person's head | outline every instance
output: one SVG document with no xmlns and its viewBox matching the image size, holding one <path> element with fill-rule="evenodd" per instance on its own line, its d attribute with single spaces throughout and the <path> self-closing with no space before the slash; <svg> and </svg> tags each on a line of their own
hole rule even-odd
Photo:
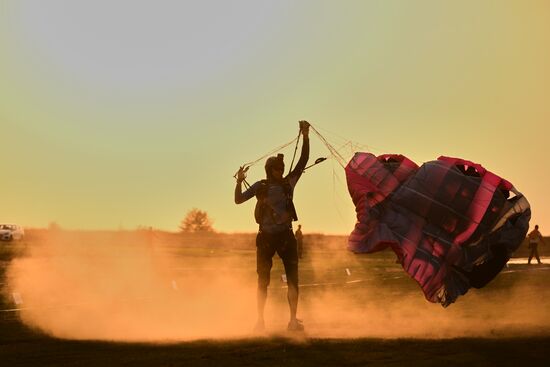
<svg viewBox="0 0 550 367">
<path fill-rule="evenodd" d="M 284 158 L 283 154 L 279 154 L 275 157 L 269 157 L 266 162 L 265 167 L 266 175 L 267 179 L 282 180 L 284 172 L 285 167 L 283 158 Z"/>
<path fill-rule="evenodd" d="M 298 225 L 298 229 L 300 230 L 301 229 L 301 225 Z"/>
<path fill-rule="evenodd" d="M 539 226 L 537 225 L 535 225 L 535 229 L 538 230 Z"/>
</svg>

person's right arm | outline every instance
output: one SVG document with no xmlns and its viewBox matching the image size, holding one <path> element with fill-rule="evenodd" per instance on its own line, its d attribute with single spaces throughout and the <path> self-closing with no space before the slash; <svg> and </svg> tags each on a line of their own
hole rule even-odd
<svg viewBox="0 0 550 367">
<path fill-rule="evenodd" d="M 235 189 L 234 198 L 234 200 L 236 204 L 240 204 L 248 200 L 254 196 L 254 193 L 252 189 L 255 185 L 252 186 L 244 192 L 242 192 L 242 182 L 237 182 Z"/>
<path fill-rule="evenodd" d="M 237 177 L 237 181 L 234 193 L 234 200 L 236 204 L 240 204 L 246 201 L 255 196 L 257 187 L 258 186 L 258 182 L 249 187 L 245 192 L 242 192 L 242 183 L 245 178 L 244 171 L 243 173 L 240 169 Z"/>
</svg>

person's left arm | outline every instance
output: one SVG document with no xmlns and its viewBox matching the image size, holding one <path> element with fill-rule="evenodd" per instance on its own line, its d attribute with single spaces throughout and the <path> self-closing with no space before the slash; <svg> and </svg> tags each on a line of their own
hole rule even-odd
<svg viewBox="0 0 550 367">
<path fill-rule="evenodd" d="M 294 169 L 289 173 L 288 178 L 293 179 L 297 182 L 304 170 L 308 161 L 309 157 L 309 123 L 306 121 L 300 121 L 300 130 L 303 137 L 302 148 L 300 157 Z"/>
</svg>

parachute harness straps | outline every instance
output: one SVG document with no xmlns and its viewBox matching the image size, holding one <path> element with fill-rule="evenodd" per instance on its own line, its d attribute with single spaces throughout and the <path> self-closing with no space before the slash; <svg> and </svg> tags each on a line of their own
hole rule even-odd
<svg viewBox="0 0 550 367">
<path fill-rule="evenodd" d="M 267 203 L 267 199 L 270 182 L 266 179 L 259 181 L 260 185 L 257 190 L 256 195 L 257 201 L 254 214 L 256 222 L 260 225 L 267 209 L 269 212 L 270 217 L 275 223 L 275 216 L 274 209 Z M 291 216 L 292 220 L 297 221 L 298 219 L 295 207 L 293 201 L 292 187 L 288 181 L 284 179 L 282 183 L 275 183 L 275 185 L 280 185 L 284 192 L 287 202 L 287 207 L 290 211 Z"/>
</svg>

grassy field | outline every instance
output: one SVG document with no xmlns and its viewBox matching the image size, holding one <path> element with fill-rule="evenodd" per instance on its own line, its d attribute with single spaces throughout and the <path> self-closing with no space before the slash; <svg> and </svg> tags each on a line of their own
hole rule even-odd
<svg viewBox="0 0 550 367">
<path fill-rule="evenodd" d="M 290 334 L 285 331 L 287 312 L 282 264 L 275 259 L 266 314 L 267 330 L 262 335 L 252 334 L 254 302 L 255 254 L 253 250 L 219 246 L 199 247 L 180 246 L 174 242 L 137 243 L 132 239 L 95 237 L 79 238 L 69 236 L 51 241 L 36 241 L 5 245 L 0 248 L 0 282 L 3 288 L 0 317 L 0 359 L 5 366 L 52 365 L 153 365 L 280 366 L 396 365 L 513 366 L 526 363 L 547 364 L 550 347 L 550 269 L 545 265 L 512 264 L 484 289 L 471 291 L 448 308 L 427 302 L 415 282 L 408 278 L 390 252 L 367 256 L 356 256 L 343 250 L 311 248 L 300 264 L 301 298 L 299 314 L 306 326 L 305 334 Z M 19 304 L 15 303 L 14 292 L 19 295 Z"/>
</svg>

